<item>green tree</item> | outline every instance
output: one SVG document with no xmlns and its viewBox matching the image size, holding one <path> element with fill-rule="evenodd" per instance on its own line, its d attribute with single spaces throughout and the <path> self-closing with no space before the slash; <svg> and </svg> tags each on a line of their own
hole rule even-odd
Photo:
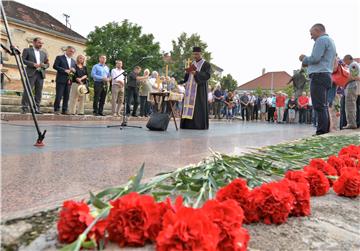
<svg viewBox="0 0 360 251">
<path fill-rule="evenodd" d="M 207 44 L 202 40 L 198 34 L 193 34 L 189 36 L 184 32 L 176 39 L 172 41 L 172 49 L 171 54 L 172 62 L 170 66 L 172 76 L 179 80 L 183 79 L 185 66 L 188 59 L 192 59 L 192 47 L 197 46 L 201 47 L 203 52 L 203 58 L 209 62 L 211 61 L 211 53 L 207 51 Z"/>
<path fill-rule="evenodd" d="M 289 98 L 293 95 L 294 95 L 294 89 L 293 85 L 289 85 L 291 84 L 287 85 L 284 89 L 282 89 L 283 92 L 287 94 Z"/>
<path fill-rule="evenodd" d="M 254 92 L 256 96 L 262 96 L 264 93 L 263 89 L 261 87 L 257 87 Z"/>
<path fill-rule="evenodd" d="M 115 65 L 115 61 L 119 59 L 123 61 L 124 69 L 133 70 L 128 68 L 131 67 L 141 58 L 147 56 L 152 56 L 152 58 L 144 61 L 139 65 L 143 68 L 148 68 L 152 70 L 158 70 L 163 64 L 162 55 L 160 52 L 160 47 L 159 43 L 154 41 L 154 36 L 151 34 L 142 34 L 142 27 L 132 23 L 127 20 L 125 20 L 120 23 L 114 22 L 109 23 L 101 27 L 95 27 L 95 30 L 89 33 L 85 51 L 88 57 L 88 65 L 91 67 L 98 62 L 98 56 L 104 53 L 107 57 L 107 63 L 112 69 Z"/>
<path fill-rule="evenodd" d="M 209 87 L 213 88 L 217 85 L 215 84 L 221 83 L 221 77 L 215 74 L 212 74 L 210 79 L 208 83 L 209 85 Z"/>
<path fill-rule="evenodd" d="M 227 75 L 222 77 L 220 81 L 221 85 L 223 89 L 228 89 L 230 91 L 234 91 L 237 87 L 237 81 L 230 75 L 232 74 L 227 74 Z"/>
</svg>

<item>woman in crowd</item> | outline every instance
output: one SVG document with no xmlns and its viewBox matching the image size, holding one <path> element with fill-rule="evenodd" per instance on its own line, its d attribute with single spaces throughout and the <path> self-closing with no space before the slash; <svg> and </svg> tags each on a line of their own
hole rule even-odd
<svg viewBox="0 0 360 251">
<path fill-rule="evenodd" d="M 263 95 L 260 102 L 260 119 L 261 121 L 265 121 L 266 120 L 267 104 L 267 96 L 265 95 Z"/>
<path fill-rule="evenodd" d="M 84 115 L 84 104 L 86 95 L 80 95 L 78 91 L 78 86 L 82 85 L 86 86 L 88 79 L 87 67 L 85 65 L 85 56 L 83 55 L 78 55 L 76 61 L 75 71 L 74 76 L 74 81 L 72 84 L 70 91 L 70 97 L 69 112 L 71 115 L 75 115 L 77 109 L 78 115 Z"/>
<path fill-rule="evenodd" d="M 233 113 L 232 113 L 234 105 L 234 97 L 232 92 L 228 92 L 228 94 L 225 100 L 226 110 L 226 119 L 231 120 L 229 119 L 233 119 Z"/>
<path fill-rule="evenodd" d="M 140 100 L 140 117 L 147 117 L 149 113 L 149 106 L 148 102 L 150 93 L 152 89 L 152 85 L 148 77 L 140 82 L 140 88 L 139 92 Z M 150 75 L 150 73 L 149 69 L 145 69 L 144 72 L 144 76 Z"/>
<path fill-rule="evenodd" d="M 295 98 L 295 96 L 291 96 L 291 97 L 288 102 L 287 106 L 288 112 L 288 119 L 289 123 L 293 123 L 295 122 L 296 114 L 296 110 L 297 104 Z"/>
</svg>

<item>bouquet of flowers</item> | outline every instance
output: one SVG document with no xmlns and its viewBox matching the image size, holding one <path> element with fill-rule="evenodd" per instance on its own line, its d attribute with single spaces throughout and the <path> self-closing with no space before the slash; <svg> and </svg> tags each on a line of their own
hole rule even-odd
<svg viewBox="0 0 360 251">
<path fill-rule="evenodd" d="M 74 77 L 74 72 L 71 70 L 68 74 L 68 78 L 67 82 L 70 86 L 72 84 Z"/>
</svg>

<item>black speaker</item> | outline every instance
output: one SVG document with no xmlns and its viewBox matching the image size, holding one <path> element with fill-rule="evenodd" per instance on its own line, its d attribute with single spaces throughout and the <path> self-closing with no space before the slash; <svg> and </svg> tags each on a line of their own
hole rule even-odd
<svg viewBox="0 0 360 251">
<path fill-rule="evenodd" d="M 166 131 L 170 120 L 170 116 L 168 114 L 164 113 L 152 113 L 148 122 L 146 126 L 149 130 L 158 131 Z"/>
</svg>

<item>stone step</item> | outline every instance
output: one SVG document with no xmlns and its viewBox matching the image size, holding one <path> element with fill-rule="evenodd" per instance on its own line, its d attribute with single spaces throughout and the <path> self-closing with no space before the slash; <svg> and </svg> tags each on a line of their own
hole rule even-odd
<svg viewBox="0 0 360 251">
<path fill-rule="evenodd" d="M 21 97 L 17 96 L 1 96 L 0 101 L 0 102 L 2 109 L 0 109 L 4 112 L 18 112 L 20 108 L 21 104 Z M 52 99 L 42 99 L 41 104 L 41 109 L 45 112 L 52 112 L 53 110 L 53 104 L 54 100 Z M 88 110 L 87 109 L 92 111 L 93 104 L 91 101 L 87 101 L 86 103 L 85 101 L 85 110 Z M 112 103 L 108 102 L 104 104 L 104 110 L 109 111 L 111 111 L 111 104 Z M 11 108 L 9 107 L 13 106 L 16 108 Z M 46 108 L 52 109 L 51 110 L 51 111 L 47 109 Z"/>
<path fill-rule="evenodd" d="M 36 118 L 40 121 L 119 121 L 119 124 L 122 120 L 122 117 L 104 116 L 82 115 L 60 115 L 48 114 L 44 114 L 36 115 Z M 30 113 L 26 114 L 14 113 L 1 113 L 1 120 L 7 121 L 22 120 L 20 121 L 28 120 L 32 120 L 32 117 Z M 148 121 L 149 118 L 143 117 L 144 118 L 136 117 L 129 117 L 127 121 L 130 122 L 135 122 L 137 121 L 144 122 Z"/>
<path fill-rule="evenodd" d="M 1 105 L 1 112 L 4 113 L 19 113 L 21 112 L 21 108 L 20 105 Z M 53 113 L 54 109 L 53 106 L 45 106 L 47 107 L 42 106 L 41 108 L 41 112 L 45 113 L 49 113 L 49 114 Z M 92 104 L 91 106 L 89 105 L 90 106 L 85 106 L 84 112 L 88 115 L 92 115 L 93 113 Z M 104 114 L 111 114 L 111 108 L 106 109 L 106 107 L 104 107 Z"/>
</svg>

